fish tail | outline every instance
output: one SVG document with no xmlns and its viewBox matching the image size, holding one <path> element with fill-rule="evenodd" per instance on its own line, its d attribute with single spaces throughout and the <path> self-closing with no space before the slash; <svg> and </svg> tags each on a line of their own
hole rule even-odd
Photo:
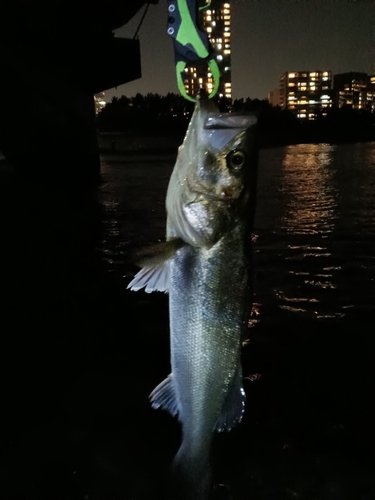
<svg viewBox="0 0 375 500">
<path fill-rule="evenodd" d="M 171 500 L 207 500 L 210 494 L 212 478 L 211 468 L 209 462 L 209 454 L 207 449 L 202 449 L 201 446 L 194 448 L 183 442 L 172 463 L 171 470 Z"/>
</svg>

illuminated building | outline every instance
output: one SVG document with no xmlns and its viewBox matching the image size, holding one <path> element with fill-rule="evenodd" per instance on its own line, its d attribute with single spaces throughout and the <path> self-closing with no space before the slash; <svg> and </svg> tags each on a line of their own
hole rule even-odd
<svg viewBox="0 0 375 500">
<path fill-rule="evenodd" d="M 216 59 L 221 73 L 220 83 L 218 91 L 219 97 L 232 98 L 231 73 L 231 11 L 230 2 L 219 0 L 212 0 L 210 4 L 207 8 L 200 11 L 200 22 L 201 26 L 207 33 L 216 55 Z M 184 74 L 184 83 L 188 94 L 192 95 L 196 95 L 200 88 L 205 88 L 209 94 L 213 89 L 214 84 L 211 72 L 207 66 L 201 66 L 197 67 L 186 67 Z M 209 4 L 209 0 L 205 1 Z"/>
<path fill-rule="evenodd" d="M 98 115 L 101 110 L 105 107 L 106 103 L 104 100 L 105 93 L 103 92 L 101 92 L 94 95 L 95 109 L 95 114 Z"/>
<path fill-rule="evenodd" d="M 334 75 L 334 83 L 335 105 L 339 107 L 347 106 L 356 109 L 361 109 L 374 110 L 375 94 L 375 77 L 371 77 L 365 73 L 351 72 Z"/>
<path fill-rule="evenodd" d="M 332 71 L 294 71 L 284 73 L 280 78 L 280 105 L 285 109 L 291 110 L 296 114 L 298 118 L 312 120 L 316 119 L 319 113 L 326 116 L 326 108 L 332 107 Z"/>
</svg>

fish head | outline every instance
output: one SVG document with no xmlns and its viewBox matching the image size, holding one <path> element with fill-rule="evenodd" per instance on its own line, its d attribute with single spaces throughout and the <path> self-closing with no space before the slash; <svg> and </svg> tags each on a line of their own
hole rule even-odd
<svg viewBox="0 0 375 500">
<path fill-rule="evenodd" d="M 167 195 L 167 212 L 174 234 L 193 246 L 211 246 L 245 214 L 254 192 L 257 150 L 254 138 L 254 127 L 257 121 L 254 115 L 238 115 L 230 113 L 221 113 L 212 100 L 208 98 L 204 91 L 198 95 L 196 106 L 183 143 L 180 147 L 176 163 L 170 182 Z"/>
</svg>

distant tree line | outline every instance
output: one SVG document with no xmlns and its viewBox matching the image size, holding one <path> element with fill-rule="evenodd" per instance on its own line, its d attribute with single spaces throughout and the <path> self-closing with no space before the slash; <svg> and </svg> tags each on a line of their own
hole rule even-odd
<svg viewBox="0 0 375 500">
<path fill-rule="evenodd" d="M 305 142 L 347 142 L 367 140 L 375 140 L 375 114 L 365 110 L 356 110 L 349 108 L 326 108 L 327 115 L 319 114 L 316 120 L 299 119 L 291 111 L 272 106 L 267 100 L 251 99 L 237 99 L 233 100 L 222 98 L 218 100 L 219 109 L 223 112 L 235 112 L 254 113 L 258 118 L 259 137 L 261 146 L 267 146 L 300 143 Z M 138 93 L 135 97 L 115 97 L 102 109 L 97 118 L 97 127 L 100 132 L 133 132 L 139 134 L 147 134 L 170 133 L 179 135 L 184 133 L 189 122 L 195 105 L 181 96 L 170 92 L 166 96 L 150 93 L 144 96 Z"/>
</svg>

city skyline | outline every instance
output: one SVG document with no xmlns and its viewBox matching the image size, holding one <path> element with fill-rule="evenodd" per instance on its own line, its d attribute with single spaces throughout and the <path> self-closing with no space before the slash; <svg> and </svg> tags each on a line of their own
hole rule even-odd
<svg viewBox="0 0 375 500">
<path fill-rule="evenodd" d="M 277 87 L 280 75 L 287 71 L 292 71 L 302 67 L 312 71 L 323 67 L 328 68 L 334 73 L 341 73 L 353 71 L 375 74 L 375 3 L 365 0 L 350 2 L 343 0 L 317 0 L 313 2 L 305 0 L 257 0 L 231 0 L 232 24 L 231 56 L 232 60 L 232 95 L 234 99 L 244 97 L 266 99 L 270 91 Z M 178 92 L 175 80 L 174 58 L 172 39 L 166 34 L 167 16 L 167 3 L 161 1 L 158 5 L 150 7 L 140 31 L 143 77 L 133 82 L 105 91 L 107 103 L 114 96 L 144 94 L 151 92 L 163 94 L 170 92 Z M 116 31 L 116 36 L 133 37 L 140 20 L 141 12 L 128 25 Z"/>
</svg>

